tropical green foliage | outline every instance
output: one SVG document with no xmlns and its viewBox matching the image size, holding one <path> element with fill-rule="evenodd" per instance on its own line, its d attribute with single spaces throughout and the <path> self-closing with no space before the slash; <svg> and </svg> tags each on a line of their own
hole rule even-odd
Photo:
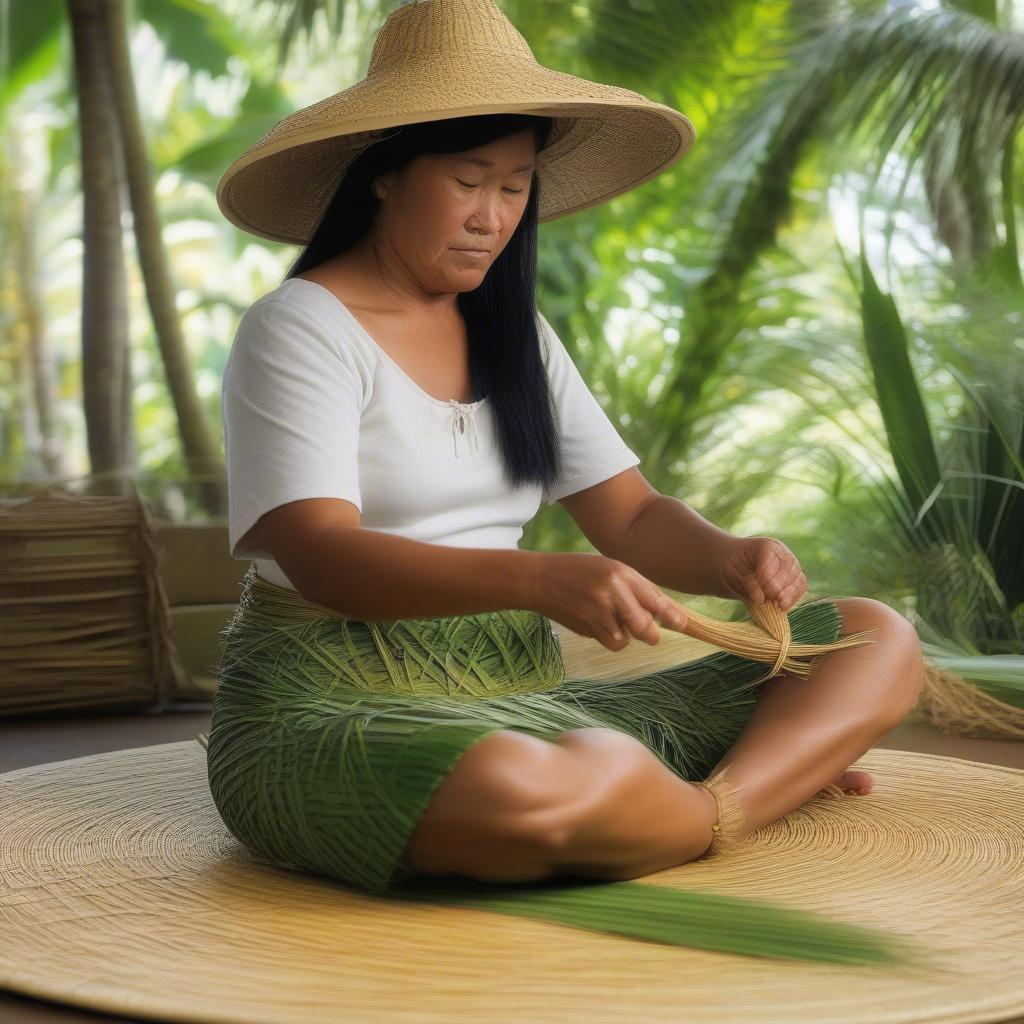
<svg viewBox="0 0 1024 1024">
<path fill-rule="evenodd" d="M 887 601 L 914 619 L 924 639 L 955 655 L 1007 656 L 1024 650 L 1023 302 L 1018 236 L 1023 5 L 984 3 L 638 0 L 507 0 L 502 5 L 544 64 L 635 89 L 687 112 L 699 131 L 693 151 L 670 171 L 604 206 L 542 226 L 538 300 L 655 487 L 683 499 L 732 533 L 779 535 L 801 559 L 813 594 L 865 594 Z M 254 298 L 279 283 L 296 250 L 251 238 L 225 222 L 213 201 L 217 181 L 226 165 L 287 112 L 343 88 L 364 74 L 374 32 L 395 2 L 136 0 L 128 5 L 132 62 L 180 315 L 206 426 L 219 437 L 218 380 L 237 319 Z M 77 477 L 90 470 L 81 409 L 81 195 L 66 6 L 54 0 L 5 7 L 8 60 L 0 94 L 9 144 L 2 188 L 18 201 L 6 205 L 4 257 L 20 274 L 5 274 L 0 392 L 0 479 L 10 487 L 48 475 Z M 129 264 L 134 434 L 143 489 L 173 517 L 211 515 L 188 471 L 164 365 L 136 265 Z M 529 523 L 522 546 L 586 550 L 589 544 L 557 506 Z M 49 404 L 34 377 L 48 364 L 55 387 Z"/>
</svg>

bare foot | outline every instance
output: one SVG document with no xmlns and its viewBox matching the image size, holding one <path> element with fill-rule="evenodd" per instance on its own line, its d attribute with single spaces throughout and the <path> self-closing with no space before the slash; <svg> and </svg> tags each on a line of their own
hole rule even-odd
<svg viewBox="0 0 1024 1024">
<path fill-rule="evenodd" d="M 848 770 L 841 773 L 833 780 L 832 785 L 836 785 L 849 795 L 866 795 L 872 791 L 874 779 L 870 772 L 862 770 Z M 700 787 L 694 787 L 707 807 L 710 815 L 707 821 L 708 825 L 717 821 L 717 805 L 712 795 L 706 790 Z"/>
<path fill-rule="evenodd" d="M 865 795 L 871 792 L 873 785 L 873 777 L 869 772 L 861 770 L 848 770 L 843 772 L 833 780 L 833 784 L 838 786 L 846 792 L 855 795 Z"/>
<path fill-rule="evenodd" d="M 847 795 L 867 795 L 873 788 L 873 776 L 869 772 L 862 770 L 846 770 L 836 777 L 831 784 L 839 786 Z M 705 805 L 706 815 L 704 823 L 707 828 L 712 824 L 718 821 L 718 813 L 717 804 L 712 794 L 703 788 L 689 784 L 692 790 Z M 702 849 L 706 849 L 711 840 L 708 838 Z"/>
</svg>

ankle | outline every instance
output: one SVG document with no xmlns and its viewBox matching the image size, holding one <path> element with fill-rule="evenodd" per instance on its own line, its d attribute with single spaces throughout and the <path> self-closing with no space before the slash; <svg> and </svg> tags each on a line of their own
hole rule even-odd
<svg viewBox="0 0 1024 1024">
<path fill-rule="evenodd" d="M 719 815 L 717 802 L 711 792 L 707 789 L 700 785 L 694 783 L 692 784 L 699 795 L 707 811 L 707 815 L 704 821 L 710 831 L 712 825 L 718 824 L 718 819 Z"/>
<path fill-rule="evenodd" d="M 719 814 L 717 802 L 711 792 L 700 784 L 692 783 L 692 787 L 699 795 L 706 813 L 701 820 L 706 830 L 706 843 L 701 852 L 701 856 L 707 853 L 717 833 Z"/>
<path fill-rule="evenodd" d="M 708 778 L 693 785 L 704 793 L 714 807 L 710 812 L 712 835 L 709 845 L 702 856 L 714 856 L 744 839 L 748 833 L 747 816 L 743 801 L 743 786 L 733 781 L 733 768 L 731 764 L 716 769 Z"/>
</svg>

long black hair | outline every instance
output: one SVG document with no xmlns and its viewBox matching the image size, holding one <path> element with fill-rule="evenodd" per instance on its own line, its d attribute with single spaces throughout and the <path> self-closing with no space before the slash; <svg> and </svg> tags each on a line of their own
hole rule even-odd
<svg viewBox="0 0 1024 1024">
<path fill-rule="evenodd" d="M 457 303 L 466 325 L 473 394 L 489 399 L 508 482 L 513 488 L 539 483 L 546 488 L 556 479 L 560 466 L 560 451 L 535 318 L 538 210 L 538 179 L 534 172 L 526 208 L 514 233 L 477 288 L 457 294 Z M 286 280 L 348 250 L 363 238 L 375 221 L 380 204 L 370 185 L 378 175 L 400 168 L 419 154 L 461 152 L 528 128 L 535 129 L 535 153 L 545 147 L 554 121 L 550 117 L 504 113 L 453 118 L 402 126 L 362 151 L 346 170 L 312 238 L 287 273 Z"/>
</svg>

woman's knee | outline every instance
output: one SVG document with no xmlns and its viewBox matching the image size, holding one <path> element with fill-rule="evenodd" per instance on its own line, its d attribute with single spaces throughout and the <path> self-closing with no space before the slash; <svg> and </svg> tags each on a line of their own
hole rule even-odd
<svg viewBox="0 0 1024 1024">
<path fill-rule="evenodd" d="M 651 754 L 648 748 L 637 738 L 621 730 L 610 727 L 583 727 L 564 732 L 554 741 L 561 747 L 583 753 L 594 759 L 613 759 L 612 763 L 625 763 L 621 759 L 631 757 L 640 761 Z"/>
<path fill-rule="evenodd" d="M 426 873 L 456 872 L 487 880 L 525 880 L 542 877 L 559 833 L 558 812 L 563 795 L 566 752 L 554 743 L 516 730 L 499 730 L 474 743 L 448 772 L 421 817 L 407 850 L 407 860 L 414 869 Z"/>
<path fill-rule="evenodd" d="M 565 838 L 602 803 L 614 798 L 614 794 L 633 785 L 636 779 L 653 769 L 665 770 L 652 752 L 636 737 L 612 727 L 581 727 L 563 732 L 550 741 L 514 731 L 502 731 L 491 752 L 483 779 L 484 785 L 489 787 L 494 804 L 507 814 L 510 826 L 545 849 L 560 849 Z"/>
<path fill-rule="evenodd" d="M 555 742 L 570 756 L 563 776 L 561 790 L 556 799 L 558 826 L 551 837 L 557 850 L 563 849 L 566 842 L 584 825 L 603 813 L 606 808 L 621 802 L 623 794 L 632 792 L 654 773 L 662 777 L 670 771 L 645 744 L 632 735 L 610 727 L 586 727 L 568 731 L 560 735 Z"/>
<path fill-rule="evenodd" d="M 407 850 L 406 861 L 418 872 L 432 874 L 455 872 L 488 881 L 531 881 L 549 877 L 558 871 L 566 853 L 585 829 L 649 787 L 653 772 L 662 784 L 668 771 L 639 740 L 614 728 L 588 727 L 561 732 L 552 742 L 512 730 L 500 730 L 472 745 L 446 777 L 420 822 Z"/>
<path fill-rule="evenodd" d="M 839 599 L 835 601 L 840 610 L 843 622 L 840 633 L 845 634 L 867 630 L 871 631 L 870 639 L 876 644 L 883 646 L 893 665 L 887 675 L 884 699 L 879 702 L 877 709 L 884 722 L 895 726 L 916 706 L 924 684 L 924 667 L 922 650 L 916 630 L 911 622 L 896 610 L 883 602 L 870 598 L 857 596 Z"/>
</svg>

